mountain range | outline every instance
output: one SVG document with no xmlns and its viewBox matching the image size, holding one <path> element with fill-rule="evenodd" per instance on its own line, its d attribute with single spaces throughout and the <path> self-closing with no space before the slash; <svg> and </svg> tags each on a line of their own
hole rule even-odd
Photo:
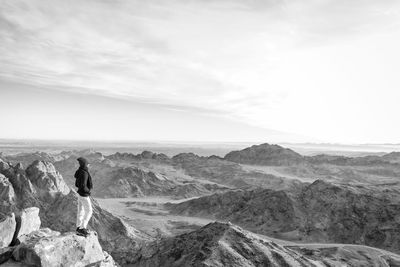
<svg viewBox="0 0 400 267">
<path fill-rule="evenodd" d="M 40 208 L 39 216 L 43 226 L 62 233 L 74 230 L 76 211 L 77 194 L 74 190 L 74 173 L 77 167 L 77 157 L 83 156 L 89 159 L 94 183 L 93 198 L 94 214 L 89 227 L 98 233 L 99 244 L 121 265 L 140 266 L 344 266 L 400 266 L 399 254 L 400 234 L 400 153 L 394 152 L 377 156 L 349 157 L 323 154 L 312 156 L 304 156 L 290 149 L 276 145 L 262 144 L 227 153 L 224 157 L 214 156 L 201 156 L 191 153 L 181 153 L 171 157 L 164 154 L 145 151 L 139 154 L 117 153 L 106 155 L 94 150 L 66 151 L 55 153 L 23 153 L 12 155 L 2 154 L 0 160 L 0 217 L 32 207 Z M 157 219 L 150 219 L 164 214 L 178 218 L 200 218 L 218 222 L 196 227 L 182 228 L 179 235 L 162 235 L 156 238 L 145 231 L 138 222 L 116 215 L 115 211 L 104 209 L 97 199 L 147 198 L 152 197 L 179 200 L 164 204 L 140 204 L 149 209 L 146 223 L 155 225 Z"/>
</svg>

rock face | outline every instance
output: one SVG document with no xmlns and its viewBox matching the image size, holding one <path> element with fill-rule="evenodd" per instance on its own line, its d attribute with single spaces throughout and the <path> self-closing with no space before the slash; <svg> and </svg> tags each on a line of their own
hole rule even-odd
<svg viewBox="0 0 400 267">
<path fill-rule="evenodd" d="M 36 188 L 38 194 L 45 196 L 53 197 L 57 194 L 67 195 L 71 189 L 67 186 L 59 172 L 55 169 L 54 165 L 48 162 L 40 161 L 34 161 L 26 170 L 26 174 L 29 178 L 29 179 Z"/>
<path fill-rule="evenodd" d="M 99 263 L 104 260 L 103 252 L 95 233 L 91 233 L 87 238 L 78 236 L 74 233 L 67 233 L 61 234 L 58 232 L 46 228 L 31 233 L 23 238 L 20 245 L 17 246 L 13 253 L 13 258 L 17 261 L 30 265 L 46 267 L 61 266 L 86 266 L 90 264 Z"/>
<path fill-rule="evenodd" d="M 227 154 L 223 159 L 230 161 L 244 164 L 257 165 L 263 165 L 284 166 L 296 164 L 304 163 L 304 157 L 290 149 L 282 147 L 278 145 L 272 145 L 265 143 L 266 144 L 256 145 L 252 146 L 239 151 L 233 151 Z"/>
<path fill-rule="evenodd" d="M 231 224 L 219 223 L 212 223 L 203 227 L 196 231 L 178 236 L 164 239 L 145 248 L 139 261 L 132 265 L 136 267 L 147 266 L 173 267 L 174 266 L 222 266 L 243 267 L 268 266 L 279 267 L 284 266 L 288 267 L 343 266 L 397 266 L 392 263 L 399 263 L 400 257 L 387 252 L 371 250 L 360 247 L 343 249 L 339 247 L 330 247 L 326 249 L 306 248 L 300 245 L 284 246 L 278 244 L 266 238 L 262 238 Z M 356 264 L 349 265 L 343 264 L 348 262 Z"/>
<path fill-rule="evenodd" d="M 219 219 L 230 221 L 255 232 L 274 236 L 280 238 L 313 242 L 326 242 L 364 244 L 389 250 L 398 253 L 400 240 L 400 203 L 391 201 L 384 195 L 374 195 L 366 188 L 347 186 L 340 186 L 318 180 L 310 185 L 304 187 L 297 192 L 288 193 L 270 190 L 240 191 L 225 193 L 202 197 L 177 204 L 170 204 L 166 206 L 174 213 L 179 214 Z"/>
<path fill-rule="evenodd" d="M 10 245 L 13 239 L 14 234 L 16 229 L 16 222 L 14 213 L 12 213 L 12 214 L 0 216 L 0 248 L 2 248 L 6 247 Z"/>
</svg>

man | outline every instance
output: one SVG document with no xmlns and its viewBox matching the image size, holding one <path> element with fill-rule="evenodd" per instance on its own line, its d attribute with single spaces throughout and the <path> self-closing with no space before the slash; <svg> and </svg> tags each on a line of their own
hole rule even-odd
<svg viewBox="0 0 400 267">
<path fill-rule="evenodd" d="M 81 157 L 77 159 L 80 165 L 74 176 L 76 178 L 75 185 L 78 189 L 77 191 L 78 195 L 78 205 L 77 218 L 76 227 L 77 225 L 76 234 L 86 237 L 89 233 L 87 226 L 93 212 L 91 203 L 90 198 L 90 192 L 93 187 L 92 183 L 92 179 L 88 169 L 89 163 L 86 158 Z"/>
</svg>

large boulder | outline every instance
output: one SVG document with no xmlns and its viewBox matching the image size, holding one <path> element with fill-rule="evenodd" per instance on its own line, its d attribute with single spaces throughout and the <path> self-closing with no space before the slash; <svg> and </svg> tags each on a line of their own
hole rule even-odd
<svg viewBox="0 0 400 267">
<path fill-rule="evenodd" d="M 31 233 L 21 238 L 21 244 L 16 247 L 13 253 L 14 260 L 29 265 L 46 267 L 61 266 L 84 266 L 93 265 L 104 266 L 100 263 L 105 260 L 105 255 L 98 241 L 96 232 L 92 232 L 85 238 L 70 232 L 62 234 L 58 232 L 45 228 Z"/>
<path fill-rule="evenodd" d="M 15 215 L 16 214 L 12 213 L 11 214 L 3 215 L 3 217 L 0 213 L 0 248 L 6 247 L 10 245 L 13 239 L 14 234 L 16 229 L 16 224 Z"/>
<path fill-rule="evenodd" d="M 34 231 L 36 231 L 40 229 L 41 221 L 39 215 L 39 208 L 35 207 L 32 207 L 21 210 L 18 214 L 17 212 L 16 220 L 17 224 L 16 231 L 15 231 L 13 243 L 14 243 L 16 239 L 21 237 L 21 236 L 29 234 Z"/>
</svg>

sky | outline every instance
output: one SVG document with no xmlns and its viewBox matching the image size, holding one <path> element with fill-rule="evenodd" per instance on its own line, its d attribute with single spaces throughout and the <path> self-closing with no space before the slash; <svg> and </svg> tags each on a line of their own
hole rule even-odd
<svg viewBox="0 0 400 267">
<path fill-rule="evenodd" d="M 154 0 L 142 1 L 102 0 L 70 1 L 52 0 L 0 0 L 0 111 L 2 122 L 0 138 L 114 140 L 216 141 L 372 143 L 400 143 L 400 126 L 398 122 L 400 90 L 400 1 L 394 0 L 186 0 Z"/>
</svg>

